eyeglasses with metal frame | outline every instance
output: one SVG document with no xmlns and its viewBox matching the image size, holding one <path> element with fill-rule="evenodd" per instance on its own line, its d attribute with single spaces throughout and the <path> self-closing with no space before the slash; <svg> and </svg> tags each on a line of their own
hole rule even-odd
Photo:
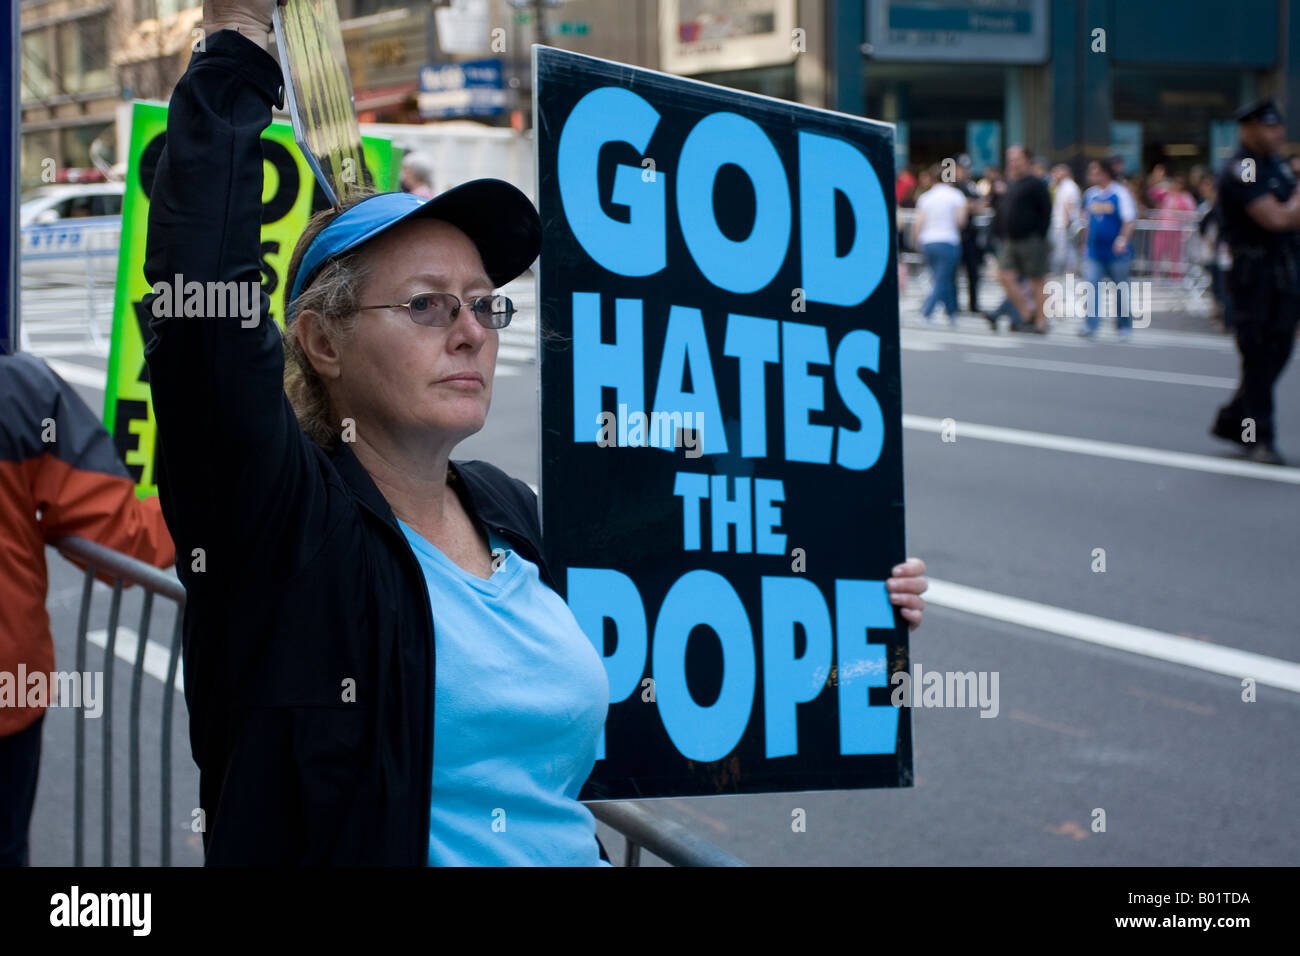
<svg viewBox="0 0 1300 956">
<path fill-rule="evenodd" d="M 412 321 L 420 325 L 435 327 L 447 327 L 453 323 L 462 305 L 468 306 L 472 314 L 485 329 L 499 330 L 508 326 L 515 311 L 512 300 L 503 295 L 478 296 L 466 303 L 453 294 L 441 292 L 421 292 L 413 295 L 407 303 L 363 306 L 359 310 L 406 309 Z"/>
</svg>

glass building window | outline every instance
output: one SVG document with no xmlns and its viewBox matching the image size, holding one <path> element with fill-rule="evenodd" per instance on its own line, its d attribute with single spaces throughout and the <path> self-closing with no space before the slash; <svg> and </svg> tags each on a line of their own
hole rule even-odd
<svg viewBox="0 0 1300 956">
<path fill-rule="evenodd" d="M 60 45 L 59 49 L 63 85 L 69 93 L 112 88 L 113 82 L 109 59 L 109 22 L 107 14 L 72 20 L 59 26 Z"/>
<path fill-rule="evenodd" d="M 23 101 L 47 97 L 54 93 L 54 86 L 50 65 L 50 45 L 48 41 L 48 32 L 44 29 L 36 29 L 22 35 L 22 59 L 21 66 L 22 88 L 21 96 Z"/>
</svg>

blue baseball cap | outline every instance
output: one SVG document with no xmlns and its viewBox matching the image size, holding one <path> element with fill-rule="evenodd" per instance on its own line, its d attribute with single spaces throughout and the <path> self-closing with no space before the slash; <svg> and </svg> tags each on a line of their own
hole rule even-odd
<svg viewBox="0 0 1300 956">
<path fill-rule="evenodd" d="M 487 274 L 494 287 L 501 287 L 523 273 L 536 259 L 540 251 L 542 230 L 539 214 L 528 196 L 509 183 L 498 179 L 481 179 L 467 182 L 427 200 L 405 192 L 381 193 L 367 198 L 339 215 L 312 240 L 299 265 L 288 297 L 291 305 L 327 263 L 405 221 L 417 218 L 439 219 L 457 226 L 473 241 L 479 252 Z M 290 309 L 285 321 L 292 321 L 294 311 Z"/>
</svg>

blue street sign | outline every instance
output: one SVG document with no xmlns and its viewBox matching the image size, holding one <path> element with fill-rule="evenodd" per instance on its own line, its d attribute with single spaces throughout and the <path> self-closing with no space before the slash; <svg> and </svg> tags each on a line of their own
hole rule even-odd
<svg viewBox="0 0 1300 956">
<path fill-rule="evenodd" d="M 967 145 L 966 152 L 971 156 L 973 172 L 979 173 L 991 164 L 1000 166 L 1001 140 L 1001 123 L 997 121 L 967 121 Z"/>
<path fill-rule="evenodd" d="M 425 66 L 420 71 L 419 110 L 423 118 L 432 119 L 496 115 L 505 110 L 506 98 L 502 61 L 494 58 L 472 61 Z"/>
</svg>

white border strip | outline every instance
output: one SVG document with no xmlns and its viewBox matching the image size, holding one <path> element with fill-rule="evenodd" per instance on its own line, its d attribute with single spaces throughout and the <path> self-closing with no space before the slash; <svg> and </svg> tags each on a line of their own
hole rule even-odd
<svg viewBox="0 0 1300 956">
<path fill-rule="evenodd" d="M 1272 465 L 1232 459 L 1222 459 L 1206 455 L 1169 451 L 1074 437 L 956 421 L 956 437 L 979 439 L 1004 443 L 1211 473 L 1253 478 L 1300 485 L 1300 468 Z M 943 428 L 943 420 L 904 413 L 902 417 L 904 428 L 938 434 Z"/>
<path fill-rule="evenodd" d="M 1104 365 L 1098 365 L 1008 356 L 967 353 L 964 360 L 970 363 L 1046 371 L 1089 375 L 1152 382 L 1229 389 L 1236 389 L 1236 380 L 1224 377 Z"/>
<path fill-rule="evenodd" d="M 143 671 L 156 679 L 161 683 L 165 683 L 170 656 L 168 649 L 149 639 L 146 643 Z M 119 625 L 116 632 L 115 657 L 134 667 L 138 635 L 133 629 Z M 87 630 L 87 642 L 102 649 L 107 647 L 107 629 Z M 183 692 L 183 660 L 178 657 L 174 686 L 176 690 Z"/>
<path fill-rule="evenodd" d="M 1300 664 L 1255 653 L 1164 633 L 1150 629 L 931 578 L 924 600 L 935 605 L 1068 637 L 1094 644 L 1238 678 L 1252 678 L 1259 683 L 1300 694 Z"/>
<path fill-rule="evenodd" d="M 102 392 L 106 387 L 107 371 L 84 365 L 51 358 L 45 358 L 46 362 L 53 371 L 70 384 L 79 385 L 94 388 Z"/>
</svg>

